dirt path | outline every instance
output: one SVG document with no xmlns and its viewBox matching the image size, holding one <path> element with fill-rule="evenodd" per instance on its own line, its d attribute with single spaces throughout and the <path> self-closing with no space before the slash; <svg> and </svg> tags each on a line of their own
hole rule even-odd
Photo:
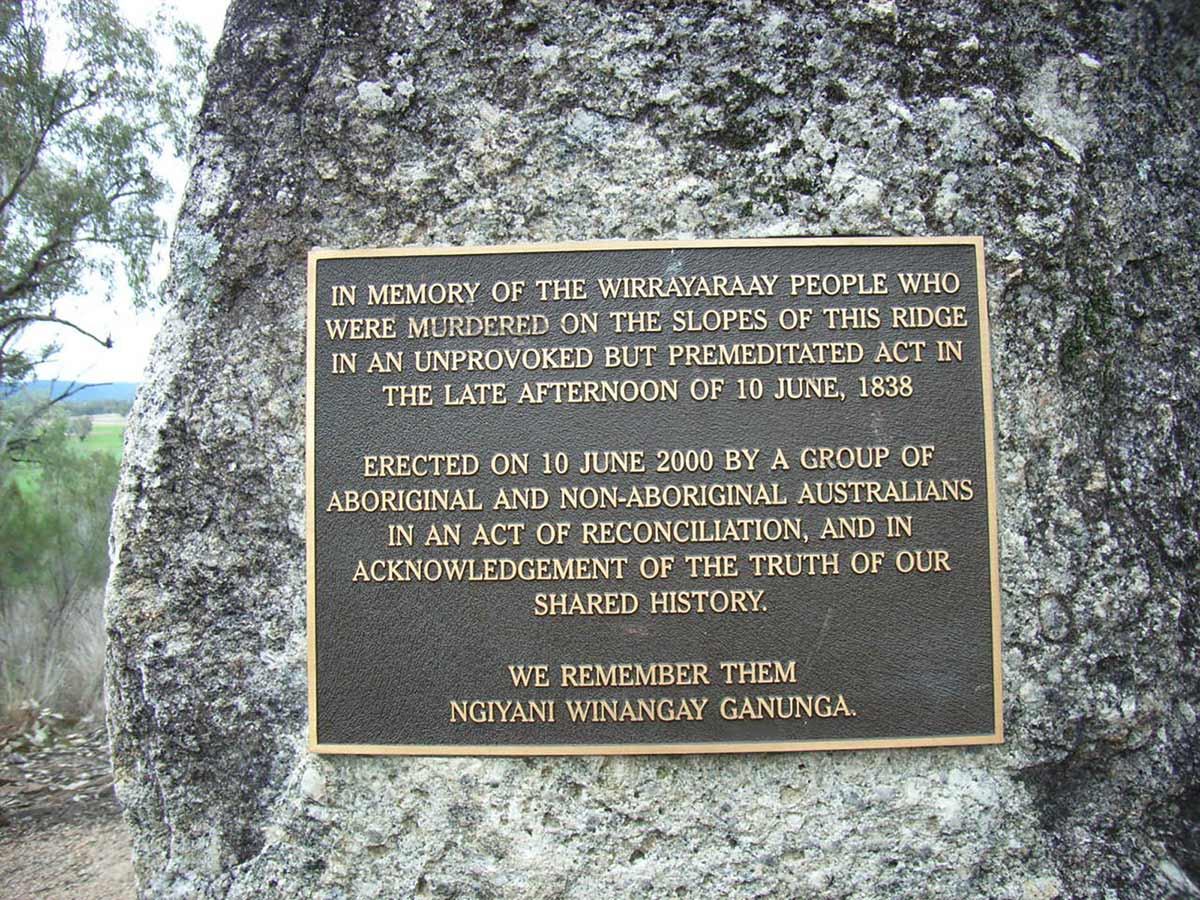
<svg viewBox="0 0 1200 900">
<path fill-rule="evenodd" d="M 130 839 L 112 792 L 106 740 L 103 730 L 85 721 L 74 726 L 43 712 L 23 727 L 0 733 L 0 900 L 28 900 L 32 898 L 62 898 L 68 900 L 131 900 L 135 895 Z"/>
<path fill-rule="evenodd" d="M 0 900 L 27 900 L 31 898 L 51 898 L 69 900 L 131 900 L 135 895 L 129 836 L 123 821 L 117 818 L 56 824 L 46 828 L 12 836 L 0 833 Z"/>
</svg>

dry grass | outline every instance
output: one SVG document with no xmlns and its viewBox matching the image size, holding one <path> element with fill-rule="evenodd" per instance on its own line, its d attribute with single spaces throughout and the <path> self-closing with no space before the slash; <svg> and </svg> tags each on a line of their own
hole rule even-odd
<svg viewBox="0 0 1200 900">
<path fill-rule="evenodd" d="M 48 708 L 69 717 L 103 714 L 103 670 L 105 647 L 103 616 L 103 589 L 88 589 L 65 603 L 29 592 L 19 593 L 0 613 L 0 721 L 18 722 L 28 708 Z"/>
</svg>

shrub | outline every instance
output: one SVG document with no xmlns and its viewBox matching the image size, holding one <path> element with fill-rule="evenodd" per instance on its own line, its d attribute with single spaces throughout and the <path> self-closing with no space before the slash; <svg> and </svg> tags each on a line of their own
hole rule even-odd
<svg viewBox="0 0 1200 900">
<path fill-rule="evenodd" d="M 10 471 L 0 486 L 0 715 L 10 719 L 27 700 L 66 713 L 82 715 L 96 708 L 100 700 L 104 636 L 102 618 L 103 587 L 108 571 L 107 542 L 112 501 L 119 463 L 107 453 L 80 453 L 78 440 L 68 440 L 66 424 L 47 432 L 29 463 L 34 472 Z"/>
</svg>

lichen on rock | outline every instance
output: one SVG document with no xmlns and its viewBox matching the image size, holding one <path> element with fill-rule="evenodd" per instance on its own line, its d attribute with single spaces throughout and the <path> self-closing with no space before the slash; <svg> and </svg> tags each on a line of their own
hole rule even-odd
<svg viewBox="0 0 1200 900">
<path fill-rule="evenodd" d="M 1018 898 L 1195 896 L 1200 878 L 1200 790 L 1197 779 L 1200 516 L 1200 250 L 1198 43 L 1190 4 L 981 4 L 968 0 L 851 4 L 321 2 L 286 6 L 235 0 L 212 67 L 173 259 L 173 305 L 132 418 L 114 524 L 108 608 L 108 716 L 119 792 L 132 828 L 144 897 L 626 897 L 731 896 Z M 992 318 L 998 436 L 1007 743 L 997 748 L 663 758 L 489 759 L 316 758 L 306 751 L 303 456 L 305 255 L 311 246 L 449 245 L 606 238 L 724 237 L 825 234 L 984 234 Z"/>
</svg>

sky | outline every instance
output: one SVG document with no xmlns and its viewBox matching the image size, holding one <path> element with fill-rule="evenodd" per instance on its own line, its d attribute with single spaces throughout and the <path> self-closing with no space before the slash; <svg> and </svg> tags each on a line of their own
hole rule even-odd
<svg viewBox="0 0 1200 900">
<path fill-rule="evenodd" d="M 140 312 L 133 308 L 128 290 L 116 285 L 112 303 L 97 302 L 95 296 L 63 300 L 56 304 L 57 313 L 100 336 L 112 335 L 114 347 L 108 350 L 71 330 L 44 325 L 31 326 L 23 334 L 20 347 L 34 351 L 52 342 L 62 346 L 55 358 L 38 368 L 38 377 L 84 383 L 139 382 L 165 311 L 160 304 Z M 228 0 L 206 0 L 201 3 L 190 3 L 184 8 L 174 7 L 174 16 L 195 23 L 201 30 L 211 52 L 221 32 Z M 172 196 L 160 206 L 159 212 L 172 230 L 188 173 L 188 166 L 182 159 L 162 158 L 157 171 L 171 184 Z M 149 0 L 121 0 L 120 5 L 128 20 L 137 25 L 145 25 L 165 4 Z M 157 248 L 153 271 L 156 282 L 165 277 L 168 241 Z"/>
</svg>

